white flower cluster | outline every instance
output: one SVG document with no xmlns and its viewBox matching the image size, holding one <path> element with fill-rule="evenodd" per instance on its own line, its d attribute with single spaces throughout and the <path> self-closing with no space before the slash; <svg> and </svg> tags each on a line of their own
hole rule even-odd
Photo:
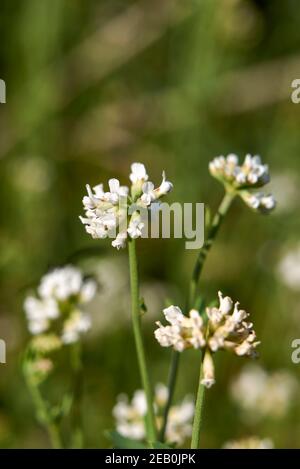
<svg viewBox="0 0 300 469">
<path fill-rule="evenodd" d="M 163 310 L 166 319 L 170 325 L 164 326 L 159 322 L 155 323 L 159 326 L 155 331 L 155 336 L 162 347 L 171 347 L 180 352 L 187 348 L 204 349 L 203 371 L 202 382 L 207 388 L 215 383 L 214 374 L 214 367 L 211 354 L 220 349 L 233 351 L 237 356 L 244 356 L 257 357 L 256 347 L 260 344 L 256 339 L 256 335 L 253 329 L 253 324 L 244 320 L 250 315 L 243 310 L 240 310 L 238 301 L 235 305 L 230 297 L 224 297 L 219 291 L 219 307 L 210 307 L 206 309 L 207 321 L 203 320 L 198 311 L 194 309 L 190 311 L 188 316 L 184 315 L 178 306 L 171 306 Z"/>
<path fill-rule="evenodd" d="M 300 291 L 300 243 L 299 245 L 287 252 L 280 261 L 278 267 L 278 273 L 280 278 L 283 283 L 291 289 L 296 291 Z"/>
<path fill-rule="evenodd" d="M 273 417 L 277 418 L 284 416 L 287 412 L 293 399 L 299 389 L 299 385 L 296 378 L 290 372 L 283 370 L 272 373 L 268 373 L 258 366 L 247 366 L 233 382 L 230 390 L 233 398 L 241 408 L 247 421 L 252 420 L 257 420 L 263 417 Z"/>
<path fill-rule="evenodd" d="M 270 194 L 265 194 L 261 192 L 252 192 L 251 190 L 265 186 L 270 180 L 269 169 L 267 165 L 262 164 L 260 156 L 247 154 L 242 165 L 239 165 L 239 160 L 237 155 L 230 153 L 227 157 L 221 156 L 215 158 L 209 165 L 209 170 L 212 175 L 223 183 L 226 187 L 240 195 L 247 205 L 254 210 L 266 214 L 275 208 L 276 203 L 274 197 Z"/>
<path fill-rule="evenodd" d="M 133 163 L 131 166 L 131 173 L 129 177 L 131 182 L 131 190 L 126 186 L 120 186 L 120 182 L 116 179 L 110 179 L 108 183 L 109 187 L 109 191 L 105 192 L 102 184 L 95 186 L 92 190 L 89 185 L 86 186 L 88 195 L 83 198 L 83 204 L 85 212 L 85 217 L 80 217 L 80 219 L 85 226 L 86 231 L 94 238 L 115 238 L 112 242 L 112 246 L 118 249 L 125 247 L 128 236 L 133 239 L 141 237 L 143 232 L 144 224 L 141 213 L 146 211 L 150 208 L 152 203 L 157 201 L 163 196 L 172 190 L 172 185 L 166 178 L 164 172 L 161 185 L 155 189 L 153 182 L 148 181 L 149 177 L 146 171 L 145 166 L 141 163 Z"/>
<path fill-rule="evenodd" d="M 229 441 L 223 445 L 224 450 L 225 449 L 273 449 L 274 447 L 273 441 L 270 438 L 266 438 L 262 439 L 256 436 L 250 436 L 252 437 L 241 438 L 243 439 Z"/>
<path fill-rule="evenodd" d="M 78 341 L 81 334 L 87 331 L 90 327 L 90 317 L 80 309 L 81 305 L 85 304 L 93 298 L 96 292 L 96 283 L 92 280 L 84 280 L 80 270 L 72 266 L 67 266 L 62 268 L 58 268 L 49 273 L 42 278 L 37 290 L 37 296 L 29 296 L 25 299 L 24 306 L 25 311 L 28 322 L 28 327 L 31 334 L 36 335 L 51 331 L 55 327 L 60 324 L 61 333 L 60 335 L 62 343 L 68 344 Z"/>
<path fill-rule="evenodd" d="M 116 427 L 118 432 L 123 436 L 137 440 L 143 440 L 146 438 L 145 425 L 145 418 L 147 411 L 147 404 L 145 394 L 143 390 L 136 390 L 130 403 L 127 396 L 123 394 L 118 397 L 118 401 L 113 410 L 113 415 L 116 421 Z M 170 408 L 166 432 L 166 438 L 169 443 L 176 443 L 181 446 L 186 439 L 190 437 L 192 433 L 192 420 L 194 413 L 194 405 L 192 400 L 187 396 L 181 404 L 175 405 Z M 155 388 L 154 405 L 157 423 L 157 426 L 160 427 L 162 423 L 162 413 L 168 398 L 168 391 L 167 387 L 159 383 Z"/>
</svg>

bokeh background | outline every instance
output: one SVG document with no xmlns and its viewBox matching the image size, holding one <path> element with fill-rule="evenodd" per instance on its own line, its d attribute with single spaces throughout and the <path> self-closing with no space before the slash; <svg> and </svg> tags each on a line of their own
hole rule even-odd
<svg viewBox="0 0 300 469">
<path fill-rule="evenodd" d="M 47 433 L 35 422 L 34 411 L 21 371 L 21 358 L 29 337 L 22 307 L 24 296 L 51 267 L 71 263 L 96 276 L 101 290 L 91 307 L 94 326 L 84 342 L 85 383 L 84 416 L 87 447 L 109 447 L 104 431 L 115 426 L 110 412 L 120 391 L 131 394 L 140 387 L 129 317 L 129 284 L 126 252 L 115 251 L 108 241 L 94 241 L 87 236 L 79 220 L 86 183 L 95 184 L 114 176 L 126 183 L 132 161 L 144 162 L 153 181 L 159 183 L 163 168 L 174 185 L 171 201 L 204 202 L 215 210 L 222 196 L 222 187 L 208 175 L 208 163 L 215 155 L 231 153 L 259 153 L 271 167 L 272 189 L 278 200 L 278 210 L 267 218 L 253 213 L 239 201 L 235 202 L 207 262 L 201 283 L 201 293 L 211 302 L 219 289 L 240 301 L 243 307 L 251 312 L 257 333 L 261 341 L 259 365 L 270 372 L 285 370 L 299 381 L 300 366 L 291 362 L 291 340 L 300 337 L 300 294 L 299 259 L 293 256 L 299 241 L 300 106 L 291 102 L 291 82 L 300 75 L 299 1 L 295 0 L 71 0 L 1 0 L 0 76 L 7 84 L 7 104 L 0 104 L 0 191 L 1 195 L 0 262 L 1 287 L 0 336 L 7 344 L 7 364 L 0 367 L 0 447 L 48 447 Z M 296 393 L 281 416 L 270 415 L 258 420 L 244 418 L 240 408 L 230 395 L 230 385 L 248 361 L 226 354 L 217 354 L 217 384 L 207 394 L 201 445 L 208 448 L 221 447 L 225 441 L 249 435 L 271 438 L 277 447 L 300 447 L 300 393 Z M 159 319 L 166 299 L 183 305 L 196 251 L 185 251 L 184 240 L 141 240 L 138 247 L 143 296 L 148 307 L 144 327 L 152 382 L 166 382 L 170 351 L 159 347 L 153 337 L 154 321 Z M 198 354 L 191 351 L 182 357 L 176 400 L 196 391 L 198 376 Z M 294 281 L 287 280 L 285 270 L 277 268 L 287 252 L 294 267 L 288 269 Z M 63 369 L 48 385 L 50 391 L 62 386 L 67 373 Z"/>
</svg>

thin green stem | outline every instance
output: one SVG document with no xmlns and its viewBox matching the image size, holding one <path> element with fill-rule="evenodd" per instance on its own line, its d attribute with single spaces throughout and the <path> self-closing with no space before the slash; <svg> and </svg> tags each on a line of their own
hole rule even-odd
<svg viewBox="0 0 300 469">
<path fill-rule="evenodd" d="M 71 353 L 70 359 L 73 372 L 73 400 L 71 416 L 72 436 L 72 447 L 79 449 L 83 448 L 83 437 L 82 422 L 81 405 L 83 390 L 83 378 L 82 355 L 82 349 L 80 341 L 72 345 L 70 353 Z"/>
<path fill-rule="evenodd" d="M 42 396 L 38 386 L 28 380 L 28 386 L 36 409 L 37 417 L 39 421 L 46 429 L 50 438 L 51 444 L 54 449 L 62 449 L 63 447 L 60 434 L 58 425 L 53 421 L 50 415 L 49 407 L 47 403 Z"/>
<path fill-rule="evenodd" d="M 172 402 L 175 386 L 177 375 L 178 367 L 179 363 L 180 353 L 172 349 L 171 362 L 168 380 L 168 399 L 165 408 L 164 407 L 163 422 L 162 427 L 160 433 L 160 442 L 164 442 L 165 435 L 167 424 L 169 412 Z"/>
<path fill-rule="evenodd" d="M 216 213 L 214 217 L 211 225 L 208 232 L 207 238 L 203 246 L 200 251 L 195 264 L 190 285 L 189 298 L 188 304 L 190 308 L 194 307 L 196 299 L 198 286 L 200 277 L 202 272 L 205 261 L 213 243 L 219 230 L 224 218 L 228 211 L 235 196 L 235 194 L 231 192 L 226 192 Z"/>
<path fill-rule="evenodd" d="M 128 243 L 129 261 L 131 293 L 132 311 L 132 321 L 138 362 L 142 383 L 146 397 L 148 413 L 148 419 L 147 432 L 148 440 L 152 442 L 156 440 L 156 430 L 155 417 L 153 403 L 153 395 L 148 374 L 141 328 L 141 315 L 140 308 L 139 287 L 138 272 L 136 250 L 135 240 L 130 239 Z"/>
<path fill-rule="evenodd" d="M 195 412 L 193 424 L 191 444 L 191 449 L 196 449 L 200 447 L 199 445 L 201 425 L 202 421 L 202 416 L 204 404 L 205 385 L 201 384 L 202 376 L 202 360 L 201 362 L 199 377 L 199 381 L 197 395 L 195 408 Z"/>
</svg>

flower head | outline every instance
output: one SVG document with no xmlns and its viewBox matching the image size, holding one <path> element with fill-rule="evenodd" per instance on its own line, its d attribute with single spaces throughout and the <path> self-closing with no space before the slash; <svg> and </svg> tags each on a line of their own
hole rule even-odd
<svg viewBox="0 0 300 469">
<path fill-rule="evenodd" d="M 206 313 L 208 317 L 208 328 L 209 332 L 207 338 L 207 345 L 213 353 L 219 349 L 224 349 L 232 351 L 238 356 L 247 355 L 253 357 L 257 357 L 256 347 L 260 344 L 256 340 L 256 335 L 252 323 L 246 322 L 245 320 L 249 315 L 246 311 L 239 309 L 239 303 L 237 302 L 233 305 L 232 300 L 228 297 L 223 298 L 222 292 L 219 292 L 219 307 L 207 308 Z M 225 313 L 222 307 L 223 302 L 226 301 L 232 304 L 231 310 L 226 311 Z"/>
<path fill-rule="evenodd" d="M 172 346 L 176 350 L 180 352 L 188 348 L 200 348 L 204 347 L 206 343 L 205 338 L 205 328 L 203 320 L 199 314 L 199 312 L 195 310 L 191 310 L 188 317 L 183 314 L 179 307 L 173 305 L 163 310 L 166 319 L 171 325 L 164 326 L 159 322 L 155 323 L 159 326 L 155 331 L 155 336 L 160 345 L 164 347 Z"/>
<path fill-rule="evenodd" d="M 122 394 L 118 397 L 117 403 L 113 409 L 113 415 L 116 421 L 116 427 L 118 432 L 123 436 L 137 440 L 144 440 L 146 436 L 145 427 L 145 418 L 147 411 L 147 404 L 145 394 L 143 390 L 136 390 L 131 401 L 131 403 L 126 395 Z M 190 397 L 186 397 L 181 404 L 174 405 L 170 408 L 168 421 L 166 431 L 166 440 L 171 443 L 183 444 L 186 439 L 191 436 L 192 428 L 192 420 L 194 413 L 194 405 Z M 159 383 L 155 388 L 154 404 L 157 423 L 158 427 L 162 424 L 162 420 L 161 416 L 168 399 L 168 391 L 167 387 Z"/>
<path fill-rule="evenodd" d="M 215 158 L 210 162 L 209 167 L 210 173 L 222 183 L 223 183 L 227 190 L 233 191 L 243 199 L 250 208 L 261 213 L 266 214 L 275 208 L 276 203 L 274 197 L 270 194 L 267 195 L 261 192 L 252 192 L 256 189 L 265 186 L 270 180 L 269 170 L 268 166 L 262 163 L 260 157 L 256 155 L 254 156 L 247 154 L 242 165 L 239 165 L 239 160 L 237 155 L 230 153 L 227 157 L 221 156 Z"/>
<path fill-rule="evenodd" d="M 80 270 L 72 266 L 67 266 L 62 268 L 58 268 L 43 276 L 38 287 L 36 296 L 28 296 L 24 302 L 24 307 L 28 323 L 28 327 L 31 334 L 36 336 L 32 344 L 36 350 L 48 349 L 57 345 L 57 341 L 64 343 L 76 342 L 81 334 L 87 331 L 90 327 L 90 320 L 87 314 L 81 311 L 80 307 L 91 300 L 94 296 L 96 292 L 96 283 L 92 280 L 85 280 Z M 55 335 L 51 334 L 55 331 Z"/>
<path fill-rule="evenodd" d="M 143 233 L 144 224 L 141 213 L 145 213 L 145 217 L 152 203 L 158 200 L 172 190 L 172 184 L 166 178 L 164 172 L 162 182 L 157 189 L 150 180 L 145 167 L 142 163 L 133 163 L 131 166 L 131 173 L 129 177 L 132 184 L 130 189 L 126 186 L 121 186 L 117 179 L 110 179 L 108 184 L 109 186 L 109 191 L 105 192 L 101 183 L 92 189 L 89 185 L 86 186 L 88 195 L 83 198 L 83 204 L 85 212 L 85 216 L 79 218 L 85 226 L 86 231 L 94 238 L 114 238 L 112 242 L 112 246 L 118 249 L 125 247 L 128 236 L 133 239 L 141 237 Z"/>
<path fill-rule="evenodd" d="M 269 373 L 257 365 L 248 365 L 242 371 L 233 381 L 230 389 L 232 397 L 242 410 L 243 416 L 247 422 L 252 421 L 257 421 L 265 417 L 279 418 L 284 416 L 287 412 L 291 404 L 299 389 L 299 384 L 295 376 L 286 370 L 281 370 Z"/>
<path fill-rule="evenodd" d="M 224 297 L 219 291 L 219 307 L 210 307 L 206 309 L 206 320 L 204 320 L 197 310 L 190 310 L 188 317 L 184 315 L 178 306 L 171 306 L 163 311 L 166 319 L 169 325 L 164 326 L 159 322 L 155 323 L 159 326 L 154 333 L 157 340 L 162 347 L 171 347 L 180 352 L 188 348 L 204 349 L 203 370 L 203 377 L 202 382 L 206 387 L 210 387 L 215 382 L 214 375 L 214 367 L 212 358 L 212 354 L 220 350 L 226 350 L 234 352 L 237 356 L 245 356 L 257 357 L 256 347 L 260 344 L 256 339 L 256 335 L 252 323 L 247 322 L 246 319 L 249 315 L 246 311 L 240 309 L 238 301 L 234 304 L 230 297 Z"/>
</svg>

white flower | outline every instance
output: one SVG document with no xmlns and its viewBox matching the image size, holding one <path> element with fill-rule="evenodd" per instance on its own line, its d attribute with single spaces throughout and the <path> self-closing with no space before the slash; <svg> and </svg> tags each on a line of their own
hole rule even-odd
<svg viewBox="0 0 300 469">
<path fill-rule="evenodd" d="M 239 302 L 234 303 L 230 297 L 224 297 L 219 291 L 219 307 L 211 307 L 206 309 L 206 314 L 208 319 L 205 323 L 197 310 L 191 310 L 188 316 L 183 315 L 179 307 L 173 305 L 163 310 L 166 319 L 170 325 L 164 326 L 159 322 L 155 322 L 158 326 L 154 333 L 157 340 L 162 347 L 171 347 L 180 352 L 189 348 L 204 349 L 203 376 L 202 382 L 206 387 L 210 387 L 215 382 L 214 375 L 214 368 L 212 360 L 211 353 L 219 350 L 224 350 L 233 351 L 236 355 L 241 356 L 245 355 L 253 358 L 257 356 L 256 347 L 260 344 L 256 339 L 256 335 L 253 329 L 253 325 L 244 320 L 250 315 L 243 310 L 239 309 Z"/>
<path fill-rule="evenodd" d="M 90 302 L 94 297 L 96 293 L 97 289 L 97 285 L 95 281 L 93 280 L 88 280 L 82 284 L 79 295 L 79 299 L 82 304 Z"/>
<path fill-rule="evenodd" d="M 254 210 L 264 214 L 268 213 L 274 209 L 276 205 L 276 202 L 272 194 L 265 195 L 265 194 L 260 192 L 256 193 L 245 192 L 241 192 L 241 196 L 248 206 Z"/>
<path fill-rule="evenodd" d="M 113 241 L 112 242 L 112 246 L 117 248 L 119 250 L 120 248 L 124 248 L 126 245 L 127 236 L 127 232 L 119 232 L 115 240 Z"/>
<path fill-rule="evenodd" d="M 227 296 L 224 299 L 221 292 L 218 292 L 219 300 L 219 310 L 223 316 L 224 315 L 228 314 L 231 310 L 233 305 L 233 302 L 231 298 Z"/>
<path fill-rule="evenodd" d="M 24 306 L 25 312 L 27 317 L 29 330 L 33 335 L 39 334 L 46 331 L 49 326 L 49 320 L 57 318 L 59 315 L 59 311 L 58 306 L 55 300 L 51 298 L 41 299 L 41 300 L 31 296 L 30 296 L 25 299 Z"/>
<path fill-rule="evenodd" d="M 65 322 L 63 327 L 62 338 L 62 342 L 66 344 L 77 342 L 82 334 L 87 332 L 91 326 L 91 321 L 89 315 L 85 314 L 80 311 L 74 311 L 70 316 Z"/>
<path fill-rule="evenodd" d="M 254 157 L 247 153 L 243 164 L 239 167 L 239 160 L 237 155 L 233 154 L 229 154 L 227 157 L 221 156 L 216 158 L 209 164 L 209 168 L 212 175 L 237 189 L 246 188 L 261 187 L 268 183 L 270 179 L 268 166 L 262 164 L 260 156 L 255 155 Z"/>
<path fill-rule="evenodd" d="M 166 386 L 161 383 L 157 383 L 155 387 L 155 400 L 158 406 L 163 408 L 166 404 L 168 399 L 169 394 L 168 389 Z"/>
<path fill-rule="evenodd" d="M 224 450 L 225 449 L 273 449 L 274 445 L 271 439 L 267 438 L 261 439 L 259 437 L 253 436 L 252 437 L 242 438 L 243 439 L 229 441 L 223 445 Z"/>
<path fill-rule="evenodd" d="M 131 173 L 129 177 L 131 182 L 134 184 L 141 181 L 146 182 L 148 179 L 148 177 L 144 164 L 140 163 L 133 163 L 131 166 Z"/>
<path fill-rule="evenodd" d="M 166 180 L 166 175 L 164 171 L 162 175 L 163 179 L 162 182 L 158 189 L 156 191 L 156 198 L 158 198 L 169 193 L 173 188 L 173 184 L 169 181 Z"/>
<path fill-rule="evenodd" d="M 117 403 L 113 409 L 113 415 L 116 421 L 116 427 L 118 432 L 123 436 L 137 440 L 144 440 L 146 436 L 145 427 L 145 417 L 147 413 L 147 405 L 144 390 L 136 390 L 130 403 L 127 396 L 123 394 L 117 398 Z M 175 405 L 170 408 L 168 421 L 166 429 L 166 440 L 171 443 L 183 444 L 185 440 L 191 436 L 192 430 L 192 421 L 194 413 L 194 405 L 190 397 L 186 397 L 181 404 Z M 168 398 L 168 388 L 162 384 L 158 383 L 155 387 L 154 404 L 157 424 L 158 428 L 162 423 L 161 416 Z"/>
<path fill-rule="evenodd" d="M 176 351 L 182 351 L 187 348 L 199 348 L 205 346 L 204 325 L 202 319 L 197 310 L 191 310 L 188 316 L 184 316 L 179 307 L 173 305 L 163 310 L 166 320 L 172 325 L 164 326 L 159 322 L 155 322 L 159 327 L 155 331 L 155 336 L 160 345 L 164 347 L 172 346 Z"/>
<path fill-rule="evenodd" d="M 38 292 L 41 298 L 55 298 L 62 301 L 67 299 L 73 295 L 77 295 L 80 291 L 82 283 L 82 278 L 81 274 L 79 270 L 75 268 L 70 266 L 65 266 L 67 267 L 55 269 L 48 274 L 42 277 L 40 285 L 38 288 Z"/>
<path fill-rule="evenodd" d="M 72 266 L 65 266 L 67 267 L 58 268 L 47 274 L 42 278 L 37 290 L 39 295 L 27 297 L 24 302 L 24 308 L 28 322 L 28 327 L 31 334 L 38 335 L 44 332 L 50 331 L 54 325 L 57 333 L 57 324 L 62 327 L 61 338 L 64 343 L 70 343 L 78 340 L 80 335 L 85 332 L 90 328 L 90 319 L 86 314 L 78 310 L 78 306 L 89 302 L 94 296 L 96 292 L 96 283 L 92 280 L 84 280 L 80 270 Z M 63 320 L 63 325 L 57 322 Z"/>
<path fill-rule="evenodd" d="M 186 439 L 192 436 L 192 423 L 194 415 L 195 410 L 193 401 L 188 397 L 186 397 L 181 404 L 175 405 L 171 407 L 169 412 L 169 416 L 166 429 L 166 438 L 168 442 L 175 443 L 178 445 L 182 445 Z"/>
<path fill-rule="evenodd" d="M 83 198 L 83 204 L 85 212 L 85 217 L 79 217 L 81 221 L 85 226 L 86 232 L 96 239 L 97 238 L 103 239 L 108 237 L 113 238 L 112 245 L 118 249 L 125 247 L 128 236 L 134 239 L 141 237 L 143 233 L 144 223 L 142 216 L 138 213 L 143 209 L 144 216 L 148 216 L 147 210 L 152 209 L 151 205 L 169 192 L 173 187 L 171 183 L 167 180 L 163 171 L 163 179 L 161 185 L 156 189 L 153 183 L 148 180 L 148 176 L 145 167 L 142 163 L 133 163 L 131 169 L 130 180 L 132 184 L 130 193 L 131 197 L 128 196 L 130 189 L 126 186 L 120 186 L 118 179 L 109 179 L 109 192 L 104 192 L 103 185 L 99 184 L 92 189 L 89 185 L 86 186 L 88 195 Z"/>
<path fill-rule="evenodd" d="M 300 290 L 300 244 L 299 244 L 285 254 L 280 261 L 277 270 L 280 280 L 288 287 L 293 290 L 298 291 Z"/>
<path fill-rule="evenodd" d="M 250 315 L 244 311 L 239 309 L 239 303 L 236 302 L 232 311 L 229 310 L 225 315 L 222 311 L 225 299 L 220 291 L 218 294 L 220 303 L 219 308 L 207 308 L 206 312 L 209 319 L 208 326 L 209 330 L 208 343 L 209 348 L 214 352 L 220 349 L 233 350 L 238 356 L 247 355 L 252 357 L 256 357 L 256 347 L 260 344 L 255 340 L 256 336 L 251 323 L 248 323 L 244 320 Z M 229 298 L 228 301 L 228 306 L 230 303 Z M 234 305 L 232 301 L 230 305 Z"/>
<path fill-rule="evenodd" d="M 295 376 L 289 372 L 284 370 L 277 371 L 272 373 L 268 373 L 260 367 L 256 365 L 247 365 L 242 371 L 233 381 L 230 389 L 232 397 L 242 410 L 246 421 L 255 421 L 267 416 L 278 418 L 283 417 L 287 412 L 299 388 L 299 384 Z"/>
<path fill-rule="evenodd" d="M 155 188 L 153 183 L 152 182 L 148 182 L 142 185 L 142 192 L 141 201 L 145 206 L 149 206 L 155 199 Z"/>
<path fill-rule="evenodd" d="M 227 190 L 233 191 L 235 194 L 240 196 L 250 208 L 263 214 L 267 214 L 275 208 L 276 204 L 274 197 L 270 194 L 265 194 L 261 192 L 253 192 L 253 189 L 265 186 L 270 180 L 269 169 L 267 165 L 262 164 L 260 156 L 246 155 L 243 165 L 239 165 L 239 160 L 236 154 L 229 154 L 227 157 L 221 156 L 214 159 L 209 165 L 209 169 L 212 175 L 224 184 Z"/>
<path fill-rule="evenodd" d="M 143 233 L 143 229 L 145 225 L 142 221 L 141 217 L 136 211 L 132 216 L 128 227 L 127 232 L 132 239 L 135 239 L 141 237 Z"/>
</svg>

